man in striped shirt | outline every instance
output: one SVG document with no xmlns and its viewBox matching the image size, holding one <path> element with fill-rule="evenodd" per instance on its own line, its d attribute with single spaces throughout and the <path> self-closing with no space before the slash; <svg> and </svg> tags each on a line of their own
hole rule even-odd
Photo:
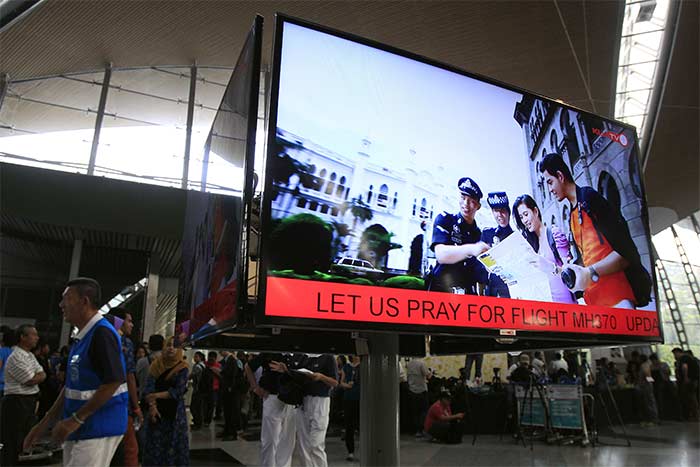
<svg viewBox="0 0 700 467">
<path fill-rule="evenodd" d="M 25 436 L 30 430 L 34 422 L 36 401 L 39 390 L 38 384 L 45 380 L 46 375 L 41 366 L 31 351 L 36 345 L 39 339 L 37 331 L 32 324 L 20 325 L 17 331 L 18 339 L 18 345 L 14 347 L 13 351 L 4 366 L 5 372 L 5 382 L 1 426 L 2 442 L 4 446 L 0 453 L 2 453 L 2 465 L 17 465 L 18 457 L 22 450 L 22 443 Z"/>
</svg>

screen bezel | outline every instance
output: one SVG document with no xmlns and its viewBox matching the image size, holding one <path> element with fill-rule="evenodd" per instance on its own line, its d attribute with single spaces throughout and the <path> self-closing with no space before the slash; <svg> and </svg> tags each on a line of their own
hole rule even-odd
<svg viewBox="0 0 700 467">
<path fill-rule="evenodd" d="M 236 325 L 243 320 L 248 300 L 248 247 L 250 240 L 250 223 L 254 193 L 253 181 L 259 100 L 263 29 L 264 18 L 260 15 L 256 15 L 252 26 L 248 31 L 243 42 L 243 46 L 236 59 L 236 63 L 217 110 L 218 114 L 231 82 L 243 56 L 244 48 L 248 43 L 248 39 L 252 37 L 252 47 L 251 80 L 248 99 L 248 110 L 246 138 L 242 168 L 244 172 L 241 208 L 239 212 L 240 226 L 236 233 L 238 240 L 238 273 L 236 297 L 236 314 L 231 319 L 218 324 L 200 333 L 201 329 L 194 332 L 188 333 L 188 340 L 199 340 L 216 334 Z M 211 141 L 214 122 L 207 138 L 207 145 Z M 190 315 L 187 320 L 191 319 Z"/>
<path fill-rule="evenodd" d="M 254 195 L 254 163 L 256 143 L 260 85 L 263 28 L 264 18 L 260 15 L 256 15 L 251 31 L 253 35 L 253 48 L 252 77 L 249 92 L 248 126 L 244 164 L 244 185 L 242 195 L 242 206 L 241 225 L 239 241 L 240 250 L 239 267 L 239 283 L 237 310 L 238 314 L 236 318 L 240 322 L 247 308 L 248 298 L 250 229 L 252 216 L 252 207 Z"/>
<path fill-rule="evenodd" d="M 626 123 L 598 115 L 553 99 L 508 84 L 403 50 L 349 33 L 283 14 L 277 12 L 275 19 L 271 76 L 268 103 L 266 170 L 275 154 L 280 77 L 280 70 L 284 28 L 285 23 L 296 25 L 380 50 L 448 71 L 511 91 L 531 96 L 574 111 L 610 122 L 633 131 L 635 136 L 635 148 L 633 152 L 641 169 L 639 146 L 636 128 Z M 271 177 L 266 174 L 262 196 L 261 217 L 262 233 L 259 246 L 261 251 L 258 278 L 258 296 L 255 317 L 256 326 L 357 331 L 367 330 L 411 334 L 428 334 L 452 336 L 502 337 L 498 328 L 479 328 L 380 323 L 269 316 L 265 314 L 268 253 L 266 248 L 271 221 L 272 201 L 269 195 L 272 189 Z M 641 215 L 645 229 L 650 256 L 652 260 L 650 265 L 656 308 L 659 336 L 650 336 L 597 334 L 558 332 L 517 331 L 517 339 L 533 339 L 586 342 L 603 344 L 625 342 L 663 342 L 663 329 L 659 306 L 658 284 L 656 278 L 645 185 L 642 177 L 640 182 L 642 197 Z"/>
</svg>

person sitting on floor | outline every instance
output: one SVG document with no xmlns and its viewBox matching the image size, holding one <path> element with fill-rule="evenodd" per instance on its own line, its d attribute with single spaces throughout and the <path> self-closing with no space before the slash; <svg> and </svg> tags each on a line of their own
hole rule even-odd
<svg viewBox="0 0 700 467">
<path fill-rule="evenodd" d="M 452 444 L 456 444 L 461 442 L 463 431 L 463 426 L 462 421 L 465 414 L 461 412 L 453 415 L 451 408 L 451 397 L 450 393 L 446 391 L 442 391 L 439 398 L 430 408 L 427 414 L 424 424 L 424 432 L 430 435 L 434 441 L 444 442 Z"/>
</svg>

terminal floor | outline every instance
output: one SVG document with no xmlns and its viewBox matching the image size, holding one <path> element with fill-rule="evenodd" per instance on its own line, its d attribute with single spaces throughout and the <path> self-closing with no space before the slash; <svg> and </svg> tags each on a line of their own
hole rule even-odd
<svg viewBox="0 0 700 467">
<path fill-rule="evenodd" d="M 402 435 L 400 441 L 400 464 L 408 466 L 531 466 L 579 467 L 600 466 L 610 467 L 627 466 L 651 467 L 662 466 L 675 467 L 700 466 L 700 423 L 664 422 L 661 426 L 646 428 L 630 424 L 627 429 L 632 446 L 628 448 L 620 428 L 616 428 L 619 436 L 601 436 L 601 445 L 582 447 L 578 445 L 548 445 L 541 441 L 534 440 L 534 449 L 530 451 L 529 438 L 526 449 L 511 437 L 504 436 L 502 441 L 498 435 L 480 435 L 473 447 L 471 435 L 466 435 L 461 445 L 442 445 L 416 439 L 409 435 Z M 216 438 L 215 433 L 222 428 L 212 424 L 209 428 L 193 432 L 191 438 L 191 465 L 212 467 L 241 465 L 258 466 L 260 442 L 242 440 L 224 442 Z M 345 460 L 346 452 L 344 443 L 338 435 L 327 437 L 326 444 L 329 465 L 338 467 L 359 466 L 359 460 L 349 462 Z M 56 454 L 48 465 L 60 466 L 60 453 Z M 302 465 L 296 454 L 293 460 L 293 467 Z M 47 464 L 39 461 L 28 464 L 35 466 Z M 358 460 L 361 446 L 356 441 Z"/>
<path fill-rule="evenodd" d="M 525 448 L 511 437 L 505 437 L 501 441 L 497 435 L 483 435 L 478 437 L 475 446 L 471 445 L 472 437 L 468 434 L 461 445 L 444 445 L 418 440 L 409 435 L 402 435 L 400 442 L 400 465 L 419 466 L 619 466 L 670 466 L 675 467 L 700 465 L 700 423 L 665 422 L 659 426 L 648 428 L 632 425 L 626 427 L 633 447 L 627 447 L 623 437 L 601 436 L 601 444 L 592 447 L 548 445 L 536 439 L 532 452 L 529 445 Z M 191 445 L 193 466 L 234 465 L 258 466 L 260 441 L 247 441 L 243 440 L 223 442 L 215 438 L 214 427 L 193 433 Z M 337 436 L 329 436 L 325 445 L 330 466 L 360 466 L 359 461 L 351 462 L 345 460 L 346 452 L 344 442 Z M 293 466 L 302 465 L 295 456 Z M 618 426 L 618 433 L 622 433 Z"/>
</svg>

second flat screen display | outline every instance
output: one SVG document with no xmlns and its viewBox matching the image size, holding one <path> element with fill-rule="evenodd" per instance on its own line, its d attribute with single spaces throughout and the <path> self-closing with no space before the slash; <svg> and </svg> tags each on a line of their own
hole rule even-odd
<svg viewBox="0 0 700 467">
<path fill-rule="evenodd" d="M 590 336 L 631 336 L 639 340 L 656 340 L 660 337 L 649 250 L 649 230 L 637 156 L 636 132 L 631 127 L 570 108 L 562 104 L 412 58 L 407 54 L 282 17 L 278 25 L 264 212 L 262 323 L 367 328 L 464 333 L 481 329 L 508 335 L 527 333 Z"/>
</svg>

